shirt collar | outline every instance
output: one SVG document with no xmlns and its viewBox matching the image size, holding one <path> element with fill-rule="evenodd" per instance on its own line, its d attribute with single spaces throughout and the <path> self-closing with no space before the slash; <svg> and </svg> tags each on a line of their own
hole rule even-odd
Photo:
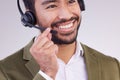
<svg viewBox="0 0 120 80">
<path fill-rule="evenodd" d="M 81 45 L 79 40 L 76 40 L 76 47 L 75 56 L 77 57 L 81 56 L 82 57 L 84 53 L 83 50 L 82 45 Z"/>
</svg>

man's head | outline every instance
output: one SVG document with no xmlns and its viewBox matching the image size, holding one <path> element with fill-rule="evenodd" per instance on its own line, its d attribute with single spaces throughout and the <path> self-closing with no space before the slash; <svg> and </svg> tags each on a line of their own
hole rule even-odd
<svg viewBox="0 0 120 80">
<path fill-rule="evenodd" d="M 49 27 L 58 32 L 57 34 L 53 34 L 53 35 L 52 39 L 54 43 L 59 44 L 68 44 L 73 43 L 76 39 L 78 33 L 78 29 L 81 21 L 81 10 L 84 10 L 84 7 L 81 7 L 81 5 L 84 6 L 83 1 L 84 0 L 23 0 L 25 4 L 26 8 L 34 13 L 36 17 L 37 25 L 45 27 Z"/>
</svg>

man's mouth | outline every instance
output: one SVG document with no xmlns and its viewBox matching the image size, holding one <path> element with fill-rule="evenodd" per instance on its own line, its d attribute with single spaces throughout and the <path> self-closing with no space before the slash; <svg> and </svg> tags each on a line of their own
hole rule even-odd
<svg viewBox="0 0 120 80">
<path fill-rule="evenodd" d="M 73 22 L 70 23 L 65 25 L 61 25 L 60 24 L 59 29 L 67 29 L 72 27 L 73 26 Z"/>
<path fill-rule="evenodd" d="M 53 29 L 54 30 L 60 33 L 63 33 L 64 34 L 73 32 L 76 28 L 75 25 L 77 21 L 78 23 L 78 19 L 80 18 L 76 17 L 71 17 L 69 20 L 63 19 L 59 21 L 55 22 L 51 25 Z"/>
<path fill-rule="evenodd" d="M 63 22 L 65 23 L 55 24 L 57 25 L 53 28 L 58 32 L 63 33 L 67 33 L 71 32 L 75 30 L 74 23 L 76 20 L 71 20 L 73 21 Z"/>
</svg>

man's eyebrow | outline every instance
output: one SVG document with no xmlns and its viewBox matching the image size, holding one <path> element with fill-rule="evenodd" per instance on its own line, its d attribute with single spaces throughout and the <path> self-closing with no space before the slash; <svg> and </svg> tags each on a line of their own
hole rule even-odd
<svg viewBox="0 0 120 80">
<path fill-rule="evenodd" d="M 42 6 L 43 5 L 53 2 L 56 2 L 58 0 L 46 0 L 42 2 Z"/>
</svg>

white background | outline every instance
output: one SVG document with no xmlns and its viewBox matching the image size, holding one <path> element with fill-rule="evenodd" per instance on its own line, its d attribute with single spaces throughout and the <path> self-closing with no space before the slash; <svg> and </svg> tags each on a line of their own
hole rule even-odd
<svg viewBox="0 0 120 80">
<path fill-rule="evenodd" d="M 79 30 L 79 35 L 78 39 L 83 43 L 105 54 L 116 58 L 119 60 L 120 60 L 120 0 L 85 0 L 86 7 L 86 11 L 84 12 L 82 12 L 83 18 L 82 22 L 81 27 Z M 12 54 L 18 50 L 26 45 L 34 36 L 38 34 L 38 30 L 32 28 L 32 29 L 27 28 L 23 27 L 23 26 L 20 21 L 20 15 L 18 11 L 16 1 L 18 0 L 1 0 L 0 3 L 0 59 L 2 59 Z"/>
</svg>

